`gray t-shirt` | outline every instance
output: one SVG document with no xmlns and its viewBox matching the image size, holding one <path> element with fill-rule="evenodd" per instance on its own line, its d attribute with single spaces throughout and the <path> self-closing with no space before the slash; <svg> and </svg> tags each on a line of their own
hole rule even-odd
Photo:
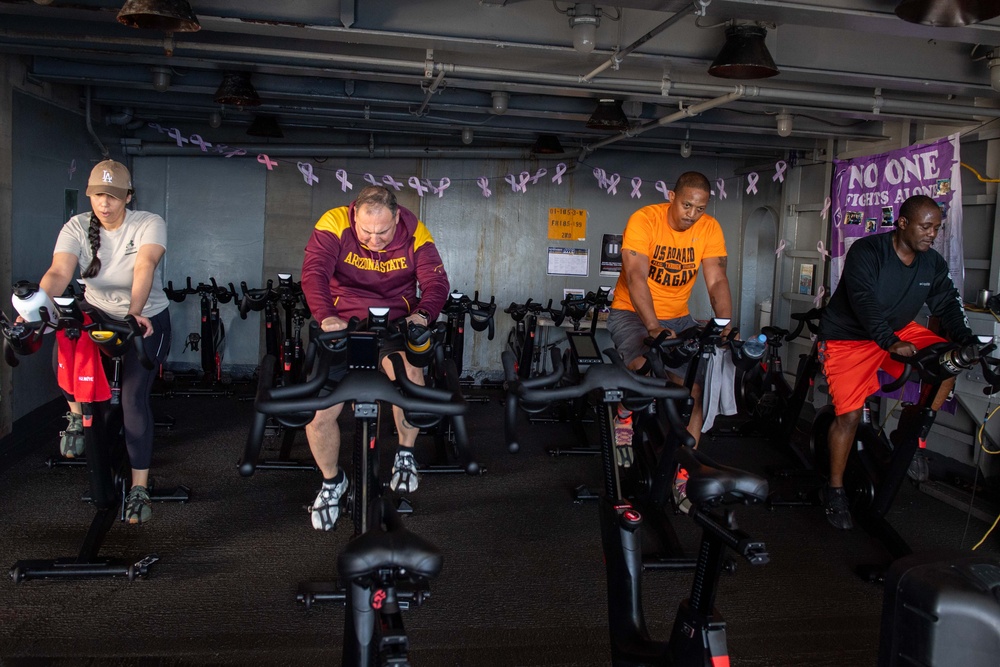
<svg viewBox="0 0 1000 667">
<path fill-rule="evenodd" d="M 125 219 L 122 225 L 113 231 L 101 229 L 98 256 L 103 264 L 96 277 L 81 280 L 86 286 L 85 301 L 113 317 L 123 319 L 129 311 L 135 261 L 139 248 L 144 245 L 154 244 L 166 247 L 166 223 L 160 216 L 146 211 L 134 211 L 126 209 Z M 92 254 L 88 236 L 91 214 L 87 212 L 75 216 L 65 223 L 56 242 L 54 253 L 64 252 L 75 255 L 81 272 L 90 264 Z M 169 302 L 163 290 L 162 261 L 156 267 L 149 296 L 142 312 L 143 316 L 152 317 L 166 309 Z"/>
</svg>

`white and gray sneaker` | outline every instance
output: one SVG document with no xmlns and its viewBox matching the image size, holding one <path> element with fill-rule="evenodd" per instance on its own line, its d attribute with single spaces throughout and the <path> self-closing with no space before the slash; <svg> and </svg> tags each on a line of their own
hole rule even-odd
<svg viewBox="0 0 1000 667">
<path fill-rule="evenodd" d="M 409 448 L 400 448 L 396 454 L 392 468 L 392 474 L 390 482 L 390 487 L 393 492 L 413 493 L 417 490 L 419 482 L 419 475 L 417 469 L 417 463 L 412 453 Z"/>
<path fill-rule="evenodd" d="M 343 480 L 338 484 L 330 484 L 324 482 L 313 504 L 309 509 L 311 516 L 312 526 L 318 530 L 329 531 L 333 529 L 340 514 L 340 501 L 348 487 L 348 480 L 345 474 Z"/>
</svg>

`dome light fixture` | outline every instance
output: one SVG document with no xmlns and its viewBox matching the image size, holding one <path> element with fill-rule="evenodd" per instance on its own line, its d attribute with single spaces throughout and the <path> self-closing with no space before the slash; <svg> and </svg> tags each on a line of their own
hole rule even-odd
<svg viewBox="0 0 1000 667">
<path fill-rule="evenodd" d="M 164 92 L 169 89 L 171 82 L 171 69 L 167 67 L 155 66 L 151 67 L 152 75 L 152 85 L 154 89 L 159 92 Z"/>
<path fill-rule="evenodd" d="M 508 110 L 509 94 L 504 91 L 495 91 L 491 93 L 492 99 L 492 106 L 491 113 L 498 115 L 504 114 Z"/>
<path fill-rule="evenodd" d="M 793 126 L 793 116 L 783 109 L 776 117 L 777 134 L 781 137 L 787 137 L 792 134 Z"/>
<path fill-rule="evenodd" d="M 600 26 L 601 9 L 592 4 L 586 3 L 577 3 L 566 11 L 570 17 L 569 23 L 573 33 L 573 47 L 578 53 L 587 54 L 592 52 L 596 45 L 596 29 Z"/>
<path fill-rule="evenodd" d="M 461 132 L 461 140 L 464 145 L 470 145 L 474 139 L 474 135 L 472 127 L 464 127 Z"/>
<path fill-rule="evenodd" d="M 685 139 L 680 148 L 680 153 L 681 157 L 686 159 L 690 157 L 692 153 L 692 148 L 691 144 L 689 140 L 689 130 L 687 130 L 685 135 Z"/>
<path fill-rule="evenodd" d="M 1000 15 L 1000 3 L 993 0 L 902 0 L 895 9 L 895 15 L 908 22 L 940 27 L 960 27 L 988 20 Z"/>
</svg>

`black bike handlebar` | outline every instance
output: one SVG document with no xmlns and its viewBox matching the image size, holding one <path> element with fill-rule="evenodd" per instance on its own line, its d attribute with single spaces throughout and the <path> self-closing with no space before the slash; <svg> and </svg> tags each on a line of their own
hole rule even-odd
<svg viewBox="0 0 1000 667">
<path fill-rule="evenodd" d="M 239 308 L 240 315 L 242 319 L 247 319 L 248 312 L 258 312 L 264 309 L 267 303 L 278 300 L 278 295 L 273 289 L 273 280 L 268 279 L 265 287 L 250 289 L 245 281 L 241 281 L 240 288 L 241 286 L 242 297 L 237 297 L 236 302 Z"/>
<path fill-rule="evenodd" d="M 794 313 L 790 315 L 791 319 L 796 320 L 798 323 L 794 329 L 785 335 L 785 340 L 791 341 L 799 337 L 802 332 L 804 327 L 808 326 L 810 332 L 815 335 L 819 335 L 819 322 L 823 313 L 824 308 L 813 308 L 804 313 Z"/>
<path fill-rule="evenodd" d="M 988 354 L 997 348 L 994 343 L 972 343 L 962 346 L 955 343 L 943 342 L 936 343 L 919 350 L 913 356 L 904 356 L 893 353 L 890 358 L 903 364 L 903 369 L 899 377 L 881 387 L 884 392 L 898 391 L 908 380 L 912 372 L 916 372 L 922 381 L 930 383 L 939 383 L 970 369 L 978 363 L 981 367 L 984 378 L 988 385 L 983 391 L 987 396 L 1000 391 L 1000 376 L 989 367 L 994 364 L 988 358 Z"/>
</svg>

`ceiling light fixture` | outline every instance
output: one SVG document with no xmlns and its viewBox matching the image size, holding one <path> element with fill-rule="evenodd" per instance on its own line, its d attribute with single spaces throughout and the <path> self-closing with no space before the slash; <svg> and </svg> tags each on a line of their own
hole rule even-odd
<svg viewBox="0 0 1000 667">
<path fill-rule="evenodd" d="M 600 99 L 592 115 L 586 123 L 586 127 L 591 129 L 608 130 L 626 130 L 630 129 L 630 123 L 622 108 L 622 102 L 612 99 Z"/>
<path fill-rule="evenodd" d="M 685 135 L 685 139 L 680 148 L 680 154 L 682 158 L 689 158 L 692 153 L 692 148 L 691 144 L 689 140 L 689 129 Z"/>
<path fill-rule="evenodd" d="M 260 106 L 261 102 L 260 97 L 252 85 L 250 74 L 237 72 L 237 73 L 228 72 L 224 74 L 223 79 L 214 97 L 214 101 L 219 104 L 235 106 L 239 108 Z"/>
<path fill-rule="evenodd" d="M 466 127 L 462 129 L 461 136 L 461 140 L 464 145 L 470 145 L 474 139 L 474 135 L 472 127 Z"/>
<path fill-rule="evenodd" d="M 492 106 L 491 113 L 498 115 L 504 114 L 508 110 L 509 95 L 507 92 L 501 91 L 494 91 L 492 94 Z"/>
<path fill-rule="evenodd" d="M 210 127 L 217 128 L 221 126 L 223 120 L 222 115 L 220 111 L 213 111 L 209 113 L 208 120 Z"/>
<path fill-rule="evenodd" d="M 151 68 L 152 74 L 152 85 L 155 91 L 162 92 L 168 90 L 171 84 L 171 69 L 167 67 L 154 66 Z"/>
<path fill-rule="evenodd" d="M 160 30 L 168 32 L 197 32 L 201 27 L 189 3 L 185 0 L 127 0 L 117 15 L 118 23 L 134 28 Z"/>
<path fill-rule="evenodd" d="M 1000 47 L 993 49 L 987 62 L 990 69 L 990 82 L 991 86 L 995 91 L 1000 92 Z"/>
<path fill-rule="evenodd" d="M 531 150 L 531 154 L 546 155 L 559 155 L 565 152 L 557 136 L 553 134 L 539 134 L 537 139 Z"/>
<path fill-rule="evenodd" d="M 793 126 L 793 116 L 783 109 L 780 113 L 777 114 L 776 118 L 777 134 L 781 137 L 787 137 L 792 134 Z"/>
<path fill-rule="evenodd" d="M 733 24 L 726 29 L 726 42 L 708 70 L 709 75 L 721 78 L 734 79 L 757 79 L 769 77 L 780 74 L 765 44 L 766 28 L 756 24 Z"/>
<path fill-rule="evenodd" d="M 596 29 L 600 26 L 601 9 L 592 4 L 578 3 L 566 11 L 570 18 L 569 23 L 573 33 L 573 47 L 578 53 L 589 54 L 594 50 L 596 43 Z"/>
<path fill-rule="evenodd" d="M 939 27 L 959 27 L 984 21 L 1000 15 L 1000 3 L 993 0 L 903 0 L 895 9 L 895 14 L 902 19 L 909 22 Z"/>
</svg>

